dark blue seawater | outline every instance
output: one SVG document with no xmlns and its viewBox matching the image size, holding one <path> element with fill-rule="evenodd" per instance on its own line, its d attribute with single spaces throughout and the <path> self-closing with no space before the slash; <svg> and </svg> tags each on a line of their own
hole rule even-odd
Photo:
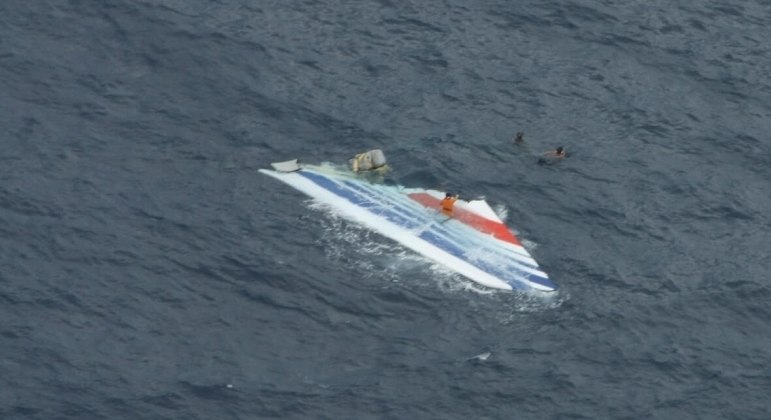
<svg viewBox="0 0 771 420">
<path fill-rule="evenodd" d="M 0 419 L 771 419 L 771 93 L 771 1 L 580 0 L 467 1 L 102 0 L 4 0 L 0 8 Z M 439 188 L 487 198 L 503 214 L 561 289 L 552 300 L 482 289 L 379 236 L 353 225 L 287 186 L 256 172 L 277 160 L 344 163 L 353 154 L 382 147 L 393 167 L 392 180 L 408 186 Z M 561 144 L 572 156 L 556 165 L 538 165 L 538 155 Z M 517 130 L 526 133 L 524 145 L 511 141 Z"/>
</svg>

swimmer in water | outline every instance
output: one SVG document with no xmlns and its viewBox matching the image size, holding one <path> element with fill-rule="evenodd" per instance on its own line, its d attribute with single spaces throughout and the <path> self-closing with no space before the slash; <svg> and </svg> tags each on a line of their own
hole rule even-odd
<svg viewBox="0 0 771 420">
<path fill-rule="evenodd" d="M 561 159 L 565 157 L 566 157 L 566 151 L 565 151 L 563 146 L 559 146 L 554 150 L 547 152 L 544 154 L 546 157 L 553 158 Z"/>
</svg>

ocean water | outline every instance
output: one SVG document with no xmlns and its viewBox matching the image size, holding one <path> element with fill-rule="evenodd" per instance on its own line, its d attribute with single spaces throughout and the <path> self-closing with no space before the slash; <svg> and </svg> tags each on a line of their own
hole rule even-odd
<svg viewBox="0 0 771 420">
<path fill-rule="evenodd" d="M 771 1 L 722 1 L 461 1 L 79 0 L 0 1 L 0 419 L 771 419 L 771 216 Z M 506 219 L 561 290 L 550 299 L 484 289 L 353 223 L 256 170 L 283 159 L 342 164 L 355 153 L 381 147 L 393 166 L 392 181 L 409 186 L 445 189 L 487 199 Z M 561 144 L 571 156 L 555 165 L 539 165 L 538 156 Z M 511 141 L 517 130 L 526 133 L 523 145 Z"/>
</svg>

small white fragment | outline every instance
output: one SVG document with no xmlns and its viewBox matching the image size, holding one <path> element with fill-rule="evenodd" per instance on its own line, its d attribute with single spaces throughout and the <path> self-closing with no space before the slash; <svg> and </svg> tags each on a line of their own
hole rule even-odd
<svg viewBox="0 0 771 420">
<path fill-rule="evenodd" d="M 478 355 L 472 357 L 467 360 L 475 360 L 485 361 L 490 357 L 491 353 L 492 352 L 485 352 Z"/>
</svg>

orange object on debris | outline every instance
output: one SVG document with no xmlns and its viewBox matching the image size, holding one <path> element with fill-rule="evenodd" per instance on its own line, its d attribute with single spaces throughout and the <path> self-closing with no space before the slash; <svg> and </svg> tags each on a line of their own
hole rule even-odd
<svg viewBox="0 0 771 420">
<path fill-rule="evenodd" d="M 445 198 L 441 200 L 440 204 L 444 213 L 451 213 L 453 209 L 454 203 L 458 200 L 457 196 L 454 196 L 448 193 L 445 197 Z"/>
</svg>

